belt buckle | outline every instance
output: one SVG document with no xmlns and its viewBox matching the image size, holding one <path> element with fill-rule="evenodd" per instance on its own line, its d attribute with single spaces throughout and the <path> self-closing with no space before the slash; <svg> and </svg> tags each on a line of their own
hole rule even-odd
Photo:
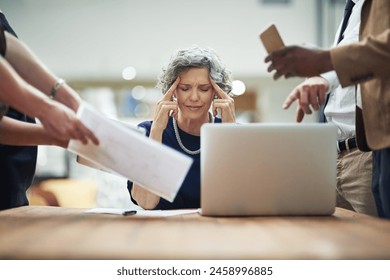
<svg viewBox="0 0 390 280">
<path fill-rule="evenodd" d="M 349 141 L 350 138 L 348 138 L 345 140 L 345 145 L 347 153 L 348 152 L 350 152 Z"/>
</svg>

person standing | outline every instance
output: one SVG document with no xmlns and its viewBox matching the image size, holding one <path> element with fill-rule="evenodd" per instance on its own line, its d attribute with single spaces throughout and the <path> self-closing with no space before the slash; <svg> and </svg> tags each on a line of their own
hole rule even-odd
<svg viewBox="0 0 390 280">
<path fill-rule="evenodd" d="M 0 181 L 2 185 L 0 189 L 0 210 L 21 206 L 28 205 L 28 201 L 26 192 L 30 185 L 32 184 L 35 172 L 37 155 L 37 146 L 24 146 L 2 145 L 0 143 Z M 10 107 L 5 116 L 10 118 L 28 123 L 35 123 L 35 120 L 20 112 Z M 4 30 L 17 37 L 17 35 L 8 22 L 4 14 L 0 10 L 0 24 L 3 26 Z"/>
<path fill-rule="evenodd" d="M 265 58 L 265 62 L 271 62 L 268 68 L 269 72 L 275 71 L 273 78 L 277 79 L 283 76 L 287 78 L 296 76 L 309 77 L 330 71 L 335 70 L 342 87 L 360 83 L 361 90 L 362 108 L 357 107 L 356 116 L 356 139 L 359 149 L 364 150 L 372 149 L 373 165 L 372 188 L 379 217 L 390 219 L 390 62 L 390 1 L 366 0 L 362 8 L 360 34 L 360 41 L 357 43 L 338 46 L 330 50 L 316 50 L 295 46 L 290 46 L 271 53 Z M 306 113 L 318 107 L 322 100 L 317 96 L 302 104 L 303 112 Z"/>
<path fill-rule="evenodd" d="M 333 124 L 338 127 L 338 141 L 336 147 L 338 151 L 337 168 L 336 206 L 355 211 L 360 213 L 377 216 L 377 212 L 371 188 L 372 172 L 372 153 L 360 151 L 357 147 L 356 141 L 355 124 L 355 100 L 357 96 L 360 100 L 360 87 L 353 85 L 348 87 L 342 88 L 340 84 L 335 71 L 331 71 L 318 76 L 308 78 L 294 89 L 286 99 L 283 108 L 288 109 L 292 103 L 300 97 L 306 96 L 309 100 L 311 96 L 321 95 L 322 100 L 327 100 L 324 110 L 319 112 L 324 114 L 326 122 Z M 361 9 L 365 0 L 348 0 L 346 3 L 345 14 L 338 30 L 335 35 L 334 46 L 340 45 L 340 46 L 359 41 L 359 36 Z M 297 115 L 297 121 L 301 122 L 304 116 L 302 109 L 298 106 Z"/>
<path fill-rule="evenodd" d="M 2 94 L 9 90 L 22 90 L 23 99 L 36 100 L 40 102 L 35 108 L 28 108 L 22 100 L 18 100 L 21 94 L 3 96 L 3 98 L 14 104 L 20 109 L 26 109 L 32 116 L 39 108 L 51 111 L 38 113 L 45 129 L 40 125 L 35 124 L 35 119 L 11 107 L 2 110 L 1 114 L 6 113 L 0 121 L 1 142 L 6 144 L 0 145 L 0 210 L 28 205 L 27 191 L 32 183 L 35 172 L 38 144 L 55 144 L 64 146 L 69 138 L 67 134 L 71 134 L 71 138 L 79 139 L 85 143 L 90 139 L 97 145 L 99 140 L 76 118 L 75 113 L 81 101 L 77 93 L 64 82 L 49 71 L 17 37 L 4 15 L 0 10 L 0 26 L 5 30 L 3 44 L 4 53 L 6 60 L 2 58 L 1 65 L 2 74 L 14 83 L 2 83 Z M 59 124 L 49 118 L 53 114 L 60 116 L 63 121 Z M 52 100 L 48 97 L 51 94 Z"/>
</svg>

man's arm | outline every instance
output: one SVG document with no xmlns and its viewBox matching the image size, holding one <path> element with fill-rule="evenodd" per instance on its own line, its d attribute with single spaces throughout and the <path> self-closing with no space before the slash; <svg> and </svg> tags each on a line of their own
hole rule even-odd
<svg viewBox="0 0 390 280">
<path fill-rule="evenodd" d="M 332 63 L 342 86 L 345 87 L 367 80 L 379 77 L 390 76 L 390 29 L 387 29 L 378 36 L 370 36 L 358 43 L 338 47 L 331 50 L 331 55 Z"/>
<path fill-rule="evenodd" d="M 309 77 L 316 76 L 329 71 L 335 70 L 342 86 L 344 87 L 377 77 L 390 76 L 390 29 L 386 29 L 382 34 L 374 37 L 370 36 L 358 43 L 337 47 L 330 50 L 314 50 L 297 46 L 291 46 L 271 53 L 265 58 L 265 62 L 271 62 L 267 72 L 271 72 L 275 70 L 274 79 L 279 79 L 282 75 L 286 78 L 297 76 L 302 77 Z"/>
<path fill-rule="evenodd" d="M 268 68 L 268 72 L 271 72 L 275 70 L 274 79 L 278 79 L 282 76 L 288 78 L 297 76 L 302 77 L 308 77 L 317 76 L 323 73 L 333 70 L 332 59 L 331 61 L 330 51 L 327 51 L 315 49 L 311 49 L 298 46 L 290 46 L 271 53 L 264 59 L 266 63 L 270 62 L 271 63 Z"/>
</svg>

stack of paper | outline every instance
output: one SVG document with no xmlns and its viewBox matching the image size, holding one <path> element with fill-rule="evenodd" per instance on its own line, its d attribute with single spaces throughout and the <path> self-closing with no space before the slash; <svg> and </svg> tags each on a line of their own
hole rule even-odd
<svg viewBox="0 0 390 280">
<path fill-rule="evenodd" d="M 79 108 L 77 115 L 84 125 L 90 129 L 96 136 L 101 143 L 97 146 L 92 143 L 85 145 L 79 141 L 71 140 L 68 146 L 68 150 L 84 158 L 102 169 L 115 173 L 137 183 L 148 190 L 171 202 L 173 201 L 179 189 L 182 184 L 192 163 L 191 158 L 173 149 L 158 142 L 148 138 L 136 131 L 111 120 L 86 103 L 82 103 Z"/>
</svg>

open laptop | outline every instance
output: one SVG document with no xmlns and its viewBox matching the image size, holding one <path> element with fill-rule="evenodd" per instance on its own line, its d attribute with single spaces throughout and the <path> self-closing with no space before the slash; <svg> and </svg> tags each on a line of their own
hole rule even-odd
<svg viewBox="0 0 390 280">
<path fill-rule="evenodd" d="M 336 162 L 337 152 L 335 144 L 337 140 L 337 128 L 330 124 L 298 124 L 258 123 L 256 124 L 206 124 L 201 127 L 201 214 L 208 216 L 243 216 L 266 215 L 330 215 L 334 213 L 336 198 Z"/>
</svg>

